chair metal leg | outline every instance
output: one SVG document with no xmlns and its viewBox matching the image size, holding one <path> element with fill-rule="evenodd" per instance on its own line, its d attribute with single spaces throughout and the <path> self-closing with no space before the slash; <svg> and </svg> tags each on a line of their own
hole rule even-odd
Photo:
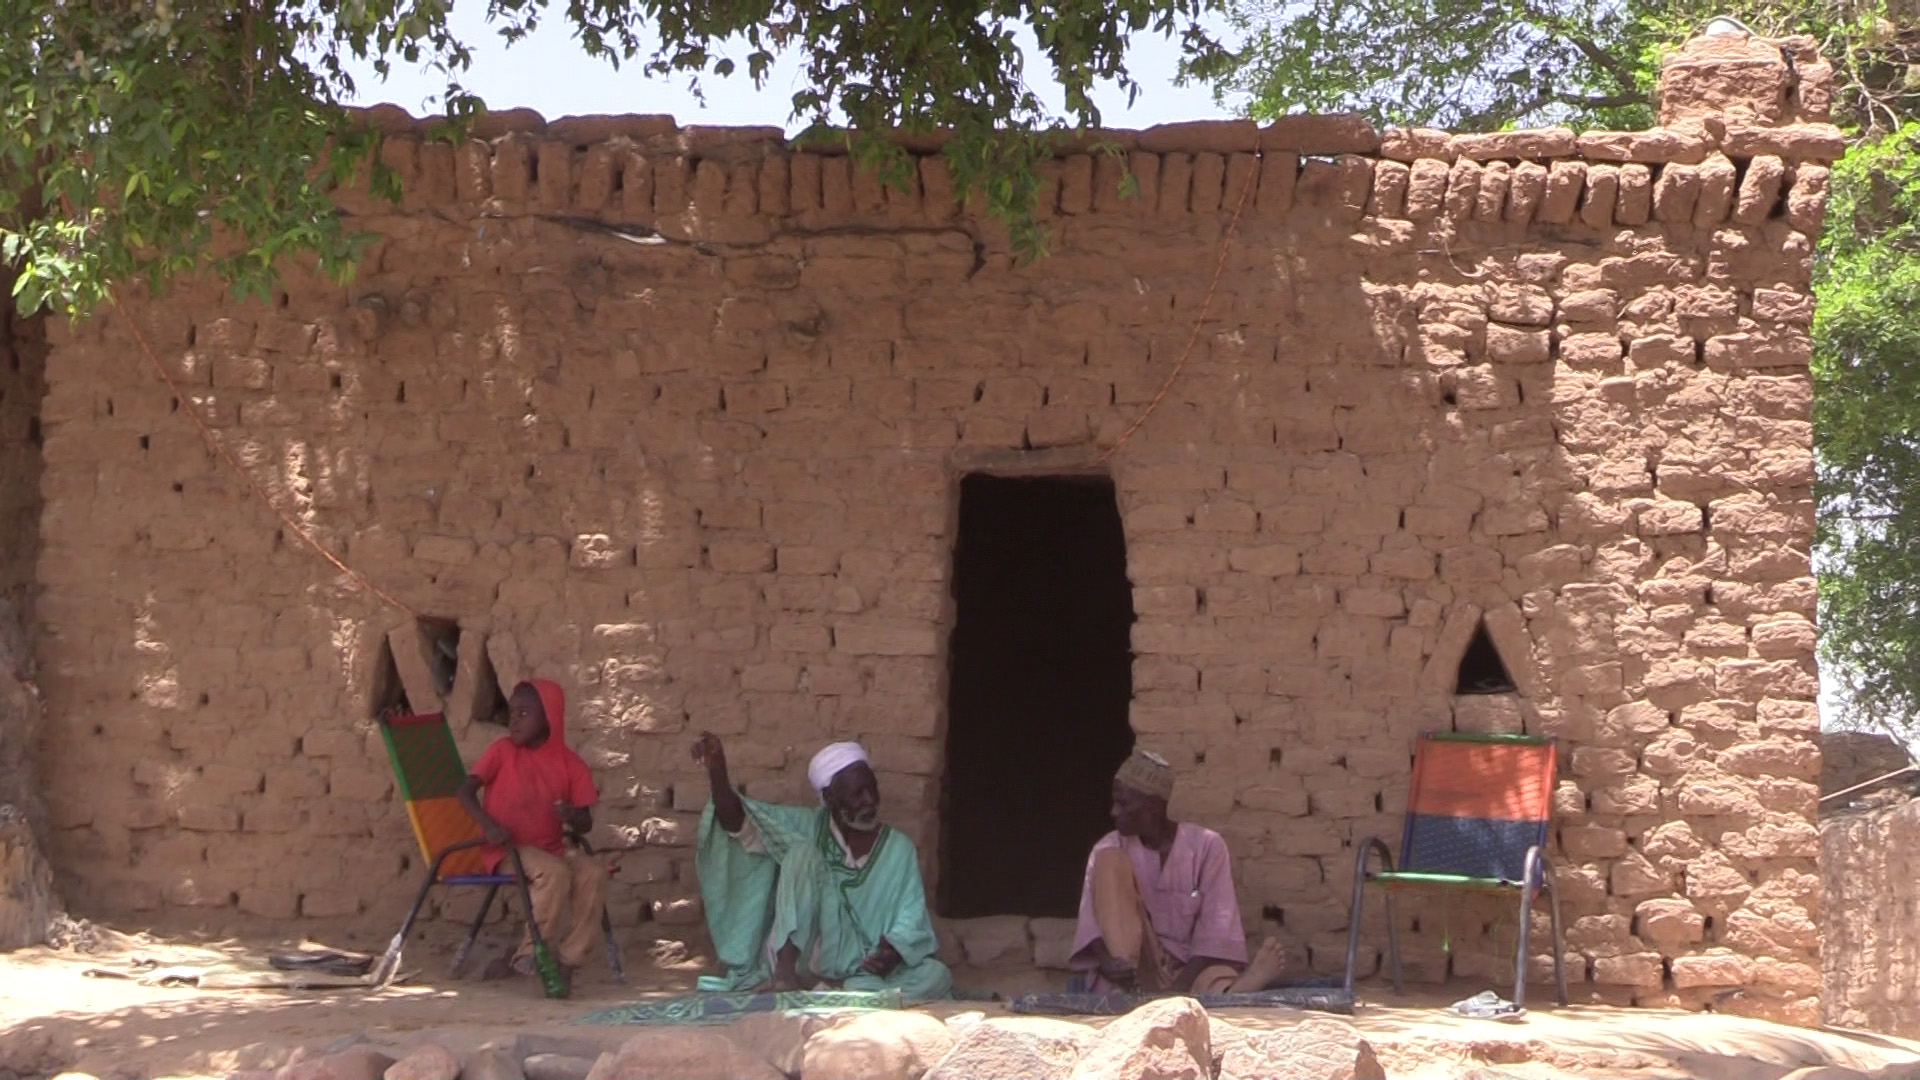
<svg viewBox="0 0 1920 1080">
<path fill-rule="evenodd" d="M 1538 860 L 1537 849 L 1530 849 L 1527 856 L 1520 892 L 1516 950 L 1514 989 L 1512 999 L 1515 1007 L 1524 1007 L 1526 971 L 1529 953 L 1530 925 L 1530 914 L 1535 887 L 1534 883 Z"/>
<path fill-rule="evenodd" d="M 615 938 L 614 930 L 609 911 L 602 907 L 602 923 L 609 963 L 617 983 L 624 984 L 626 980 L 621 952 Z"/>
<path fill-rule="evenodd" d="M 376 987 L 386 987 L 398 973 L 404 944 L 432 888 L 439 880 L 442 867 L 446 859 L 455 852 L 480 845 L 483 841 L 477 839 L 452 845 L 438 853 L 431 864 L 413 903 L 400 928 L 370 975 L 370 984 Z"/>
<path fill-rule="evenodd" d="M 1404 995 L 1402 966 L 1397 941 L 1397 903 L 1393 889 L 1387 889 L 1385 902 L 1388 924 L 1388 956 L 1396 995 Z"/>
<path fill-rule="evenodd" d="M 1392 857 L 1384 842 L 1375 837 L 1367 837 L 1358 847 L 1355 867 L 1345 971 L 1343 985 L 1348 996 L 1353 994 L 1365 884 L 1367 880 L 1366 868 L 1369 855 L 1377 850 L 1385 873 L 1393 870 Z M 1390 891 L 1387 898 L 1389 918 L 1389 954 L 1393 968 L 1396 992 L 1401 992 L 1400 972 L 1397 945 L 1393 924 L 1394 903 Z"/>
<path fill-rule="evenodd" d="M 468 934 L 456 953 L 450 968 L 450 973 L 455 979 L 459 977 L 470 955 L 472 949 L 483 927 L 499 889 L 499 884 L 489 886 Z"/>
<path fill-rule="evenodd" d="M 1513 1001 L 1516 1006 L 1524 1006 L 1525 981 L 1530 949 L 1531 911 L 1535 899 L 1544 891 L 1548 900 L 1555 976 L 1559 1005 L 1570 1004 L 1564 967 L 1563 936 L 1556 888 L 1550 863 L 1542 847 L 1534 846 L 1527 851 L 1521 888 L 1515 982 Z"/>
<path fill-rule="evenodd" d="M 1564 964 L 1564 940 L 1560 908 L 1557 895 L 1557 886 L 1551 863 L 1543 853 L 1541 859 L 1542 873 L 1549 905 L 1554 964 L 1559 1004 L 1564 1007 L 1570 1004 L 1568 985 Z"/>
</svg>

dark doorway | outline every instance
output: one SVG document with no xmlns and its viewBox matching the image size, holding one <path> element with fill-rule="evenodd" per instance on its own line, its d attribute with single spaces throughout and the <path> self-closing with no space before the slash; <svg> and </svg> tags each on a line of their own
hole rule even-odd
<svg viewBox="0 0 1920 1080">
<path fill-rule="evenodd" d="M 1091 477 L 1010 478 L 975 474 L 962 481 L 953 581 L 957 618 L 951 641 L 947 765 L 938 909 L 953 919 L 1003 914 L 1070 917 L 1076 910 L 1086 856 L 1095 841 L 1108 830 L 1111 776 L 1134 744 L 1129 719 L 1133 609 L 1122 526 L 1111 480 Z"/>
</svg>

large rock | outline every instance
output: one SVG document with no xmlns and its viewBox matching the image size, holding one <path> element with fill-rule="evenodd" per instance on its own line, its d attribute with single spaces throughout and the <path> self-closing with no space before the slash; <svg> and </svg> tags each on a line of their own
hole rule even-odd
<svg viewBox="0 0 1920 1080">
<path fill-rule="evenodd" d="M 526 1058 L 523 1064 L 524 1080 L 584 1080 L 590 1074 L 598 1059 L 560 1054 L 534 1054 Z"/>
<path fill-rule="evenodd" d="M 1010 1017 L 982 1020 L 965 1028 L 951 1051 L 926 1076 L 926 1080 L 1067 1080 L 1093 1033 L 1071 1022 L 1037 1017 Z"/>
<path fill-rule="evenodd" d="M 805 1046 L 814 1035 L 830 1026 L 834 1020 L 834 1016 L 809 1013 L 768 1012 L 745 1015 L 726 1027 L 725 1033 L 734 1043 L 758 1056 L 789 1076 L 801 1074 Z"/>
<path fill-rule="evenodd" d="M 1263 1034 L 1246 1033 L 1248 1038 L 1229 1047 L 1220 1060 L 1219 1080 L 1252 1080 L 1269 1077 L 1284 1077 L 1288 1080 L 1385 1080 L 1385 1073 L 1371 1045 L 1361 1038 L 1352 1024 L 1331 1016 L 1306 1016 L 1297 1023 Z"/>
<path fill-rule="evenodd" d="M 462 1070 L 461 1060 L 450 1050 L 441 1044 L 429 1042 L 412 1048 L 385 1070 L 385 1080 L 457 1080 Z"/>
<path fill-rule="evenodd" d="M 664 1028 L 643 1032 L 624 1043 L 619 1050 L 601 1056 L 589 1074 L 589 1080 L 786 1080 L 785 1074 L 771 1064 L 720 1034 L 703 1030 Z"/>
<path fill-rule="evenodd" d="M 1213 1071 L 1217 1077 L 1222 1071 L 1222 1063 L 1227 1054 L 1237 1048 L 1245 1050 L 1257 1035 L 1209 1014 L 1208 1022 Z"/>
<path fill-rule="evenodd" d="M 559 1035 L 537 1032 L 521 1032 L 508 1039 L 496 1040 L 485 1045 L 507 1050 L 522 1062 L 536 1055 L 555 1055 L 596 1060 L 604 1053 L 617 1051 L 631 1036 L 617 1027 L 593 1029 L 593 1034 Z"/>
<path fill-rule="evenodd" d="M 1208 1014 L 1195 1000 L 1182 997 L 1158 1000 L 1136 1009 L 1100 1030 L 1070 1073 L 1072 1080 L 1212 1080 L 1212 1056 Z"/>
<path fill-rule="evenodd" d="M 495 1047 L 487 1047 L 476 1051 L 467 1058 L 461 1075 L 463 1080 L 527 1080 L 519 1058 L 509 1051 Z"/>
<path fill-rule="evenodd" d="M 338 1050 L 293 1061 L 279 1071 L 279 1080 L 383 1080 L 387 1069 L 396 1063 L 394 1058 L 369 1045 L 352 1045 Z"/>
<path fill-rule="evenodd" d="M 955 1039 L 942 1021 L 921 1013 L 883 1011 L 848 1015 L 811 1037 L 805 1044 L 801 1074 L 804 1080 L 918 1080 L 953 1048 Z"/>
</svg>

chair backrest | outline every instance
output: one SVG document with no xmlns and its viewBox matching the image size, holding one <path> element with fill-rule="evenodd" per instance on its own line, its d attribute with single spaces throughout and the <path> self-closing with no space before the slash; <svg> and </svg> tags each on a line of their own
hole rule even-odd
<svg viewBox="0 0 1920 1080">
<path fill-rule="evenodd" d="M 1401 851 L 1401 870 L 1520 882 L 1528 848 L 1547 843 L 1557 765 L 1557 740 L 1547 737 L 1439 732 L 1422 733 L 1417 744 Z"/>
<path fill-rule="evenodd" d="M 429 865 L 438 853 L 455 843 L 480 837 L 481 829 L 458 799 L 458 792 L 468 774 L 443 714 L 395 715 L 381 719 L 380 726 L 417 841 Z M 481 848 L 473 848 L 454 853 L 442 865 L 440 878 L 483 874 L 487 871 Z"/>
</svg>

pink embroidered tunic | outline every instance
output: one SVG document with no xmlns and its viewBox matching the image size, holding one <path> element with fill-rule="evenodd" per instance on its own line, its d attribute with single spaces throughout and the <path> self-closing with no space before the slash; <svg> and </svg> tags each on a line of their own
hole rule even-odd
<svg viewBox="0 0 1920 1080">
<path fill-rule="evenodd" d="M 1196 955 L 1242 964 L 1248 960 L 1244 930 L 1231 876 L 1231 861 L 1226 843 L 1216 832 L 1198 825 L 1181 821 L 1164 863 L 1159 853 L 1137 840 L 1110 831 L 1090 852 L 1080 905 L 1071 967 L 1091 971 L 1097 964 L 1085 950 L 1102 935 L 1095 920 L 1091 889 L 1093 858 L 1104 849 L 1119 848 L 1128 855 L 1152 928 L 1170 962 L 1179 966 Z"/>
</svg>

